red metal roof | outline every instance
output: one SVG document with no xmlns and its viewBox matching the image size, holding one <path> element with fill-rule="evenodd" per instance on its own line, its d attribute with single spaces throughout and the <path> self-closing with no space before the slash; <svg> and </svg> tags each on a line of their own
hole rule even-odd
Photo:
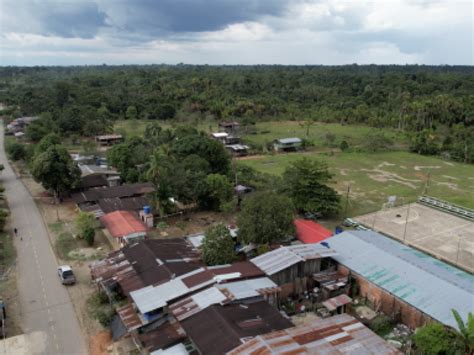
<svg viewBox="0 0 474 355">
<path fill-rule="evenodd" d="M 318 243 L 328 238 L 334 234 L 325 228 L 321 225 L 313 221 L 300 219 L 295 219 L 294 223 L 296 227 L 296 234 L 298 239 L 304 243 Z"/>
<path fill-rule="evenodd" d="M 109 213 L 101 217 L 100 220 L 104 226 L 108 229 L 110 233 L 113 237 L 117 238 L 129 235 L 135 233 L 142 233 L 146 232 L 146 227 L 134 214 L 129 211 L 114 211 L 116 212 Z"/>
</svg>

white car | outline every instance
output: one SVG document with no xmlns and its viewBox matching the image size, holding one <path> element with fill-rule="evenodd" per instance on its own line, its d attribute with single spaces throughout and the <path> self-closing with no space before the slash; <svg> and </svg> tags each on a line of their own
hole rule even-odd
<svg viewBox="0 0 474 355">
<path fill-rule="evenodd" d="M 68 265 L 65 265 L 58 267 L 58 275 L 62 284 L 67 285 L 73 284 L 77 281 L 76 280 L 75 276 L 70 266 Z"/>
</svg>

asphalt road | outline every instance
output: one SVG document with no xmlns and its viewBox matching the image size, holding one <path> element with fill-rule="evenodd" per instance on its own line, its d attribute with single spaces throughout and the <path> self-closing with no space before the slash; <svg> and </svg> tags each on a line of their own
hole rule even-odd
<svg viewBox="0 0 474 355">
<path fill-rule="evenodd" d="M 0 162 L 5 168 L 0 177 L 6 190 L 6 194 L 11 211 L 12 228 L 16 227 L 18 232 L 15 243 L 17 250 L 17 275 L 22 323 L 21 325 L 25 333 L 31 341 L 30 354 L 62 354 L 66 355 L 87 354 L 86 345 L 67 290 L 60 282 L 57 275 L 57 262 L 50 243 L 45 225 L 38 209 L 27 189 L 15 175 L 7 161 L 3 145 L 4 137 L 4 127 L 0 122 Z"/>
</svg>

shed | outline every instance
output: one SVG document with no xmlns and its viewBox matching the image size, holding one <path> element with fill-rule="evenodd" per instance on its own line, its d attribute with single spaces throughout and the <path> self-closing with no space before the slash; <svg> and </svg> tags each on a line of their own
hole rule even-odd
<svg viewBox="0 0 474 355">
<path fill-rule="evenodd" d="M 294 222 L 296 229 L 296 235 L 298 239 L 302 242 L 307 244 L 310 243 L 318 243 L 332 236 L 334 234 L 325 228 L 321 225 L 315 222 L 310 220 L 296 219 Z"/>
<path fill-rule="evenodd" d="M 302 145 L 302 141 L 301 139 L 296 137 L 291 137 L 293 138 L 284 138 L 275 140 L 273 146 L 275 151 L 295 151 L 300 149 Z"/>
<path fill-rule="evenodd" d="M 145 238 L 147 229 L 145 225 L 132 213 L 128 211 L 117 211 L 106 214 L 99 219 L 113 238 L 116 239 L 121 246 L 127 243 Z"/>
</svg>

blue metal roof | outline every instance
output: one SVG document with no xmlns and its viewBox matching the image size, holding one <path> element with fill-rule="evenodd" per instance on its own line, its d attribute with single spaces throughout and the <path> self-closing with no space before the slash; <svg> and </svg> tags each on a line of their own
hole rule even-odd
<svg viewBox="0 0 474 355">
<path fill-rule="evenodd" d="M 474 313 L 474 276 L 410 247 L 375 232 L 369 231 L 345 231 L 326 240 L 330 247 L 336 250 L 338 254 L 332 258 L 339 262 L 376 285 L 384 289 L 433 318 L 444 324 L 457 328 L 456 322 L 450 310 L 456 309 L 465 321 L 469 312 Z"/>
</svg>

